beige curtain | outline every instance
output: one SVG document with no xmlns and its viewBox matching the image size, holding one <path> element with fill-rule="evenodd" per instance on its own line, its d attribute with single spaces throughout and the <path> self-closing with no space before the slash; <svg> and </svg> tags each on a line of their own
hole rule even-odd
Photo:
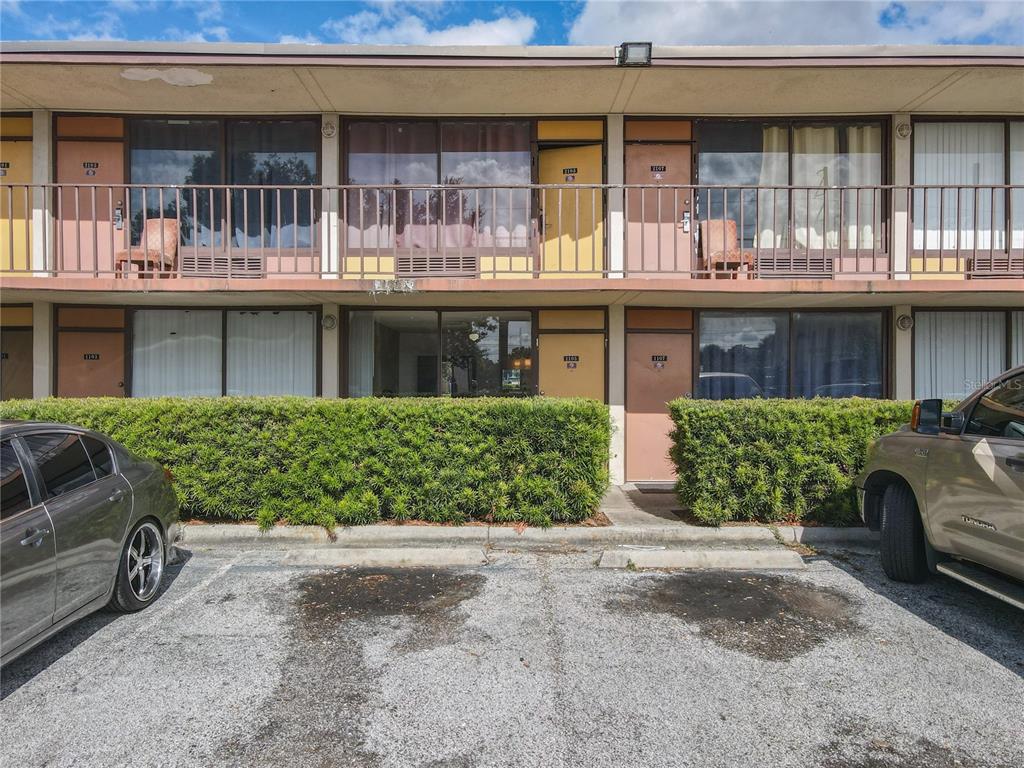
<svg viewBox="0 0 1024 768">
<path fill-rule="evenodd" d="M 756 237 L 755 246 L 760 249 L 784 246 L 789 215 L 788 192 L 784 189 L 770 189 L 774 187 L 785 187 L 788 183 L 788 163 L 789 153 L 787 128 L 767 126 L 763 129 L 762 162 L 758 185 L 758 229 Z"/>
</svg>

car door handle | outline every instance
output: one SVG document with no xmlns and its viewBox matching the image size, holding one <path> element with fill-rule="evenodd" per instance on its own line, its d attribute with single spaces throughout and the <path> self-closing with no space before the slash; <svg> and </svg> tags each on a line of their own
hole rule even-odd
<svg viewBox="0 0 1024 768">
<path fill-rule="evenodd" d="M 42 541 L 45 536 L 49 535 L 50 531 L 47 529 L 33 529 L 31 528 L 25 531 L 25 538 L 18 543 L 23 546 L 38 546 Z"/>
<path fill-rule="evenodd" d="M 117 502 L 125 496 L 125 491 L 122 489 L 116 489 L 108 498 L 108 502 Z"/>
<path fill-rule="evenodd" d="M 1015 470 L 1019 472 L 1024 472 L 1024 459 L 1020 458 L 1007 458 L 1005 461 L 1010 468 Z"/>
</svg>

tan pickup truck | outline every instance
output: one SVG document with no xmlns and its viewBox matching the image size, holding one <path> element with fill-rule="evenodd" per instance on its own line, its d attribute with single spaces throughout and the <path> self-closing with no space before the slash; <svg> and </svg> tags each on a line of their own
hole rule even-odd
<svg viewBox="0 0 1024 768">
<path fill-rule="evenodd" d="M 970 395 L 951 412 L 942 413 L 942 400 L 922 400 L 915 403 L 911 425 L 877 440 L 869 449 L 866 466 L 856 480 L 861 516 L 868 527 L 881 532 L 881 563 L 886 574 L 896 581 L 921 582 L 932 572 L 945 574 L 1024 609 L 1024 365 L 1007 372 Z"/>
</svg>

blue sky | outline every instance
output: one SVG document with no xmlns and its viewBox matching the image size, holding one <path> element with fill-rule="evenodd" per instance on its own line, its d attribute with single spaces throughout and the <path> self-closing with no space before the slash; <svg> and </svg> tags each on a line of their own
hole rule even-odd
<svg viewBox="0 0 1024 768">
<path fill-rule="evenodd" d="M 236 0 L 0 0 L 0 40 L 61 39 L 410 44 L 608 44 L 629 40 L 649 40 L 664 44 L 816 44 L 873 43 L 912 44 L 931 43 L 1024 44 L 1024 3 L 1001 0 L 751 0 L 613 0 L 461 2 L 446 0 L 371 0 L 367 2 Z"/>
</svg>

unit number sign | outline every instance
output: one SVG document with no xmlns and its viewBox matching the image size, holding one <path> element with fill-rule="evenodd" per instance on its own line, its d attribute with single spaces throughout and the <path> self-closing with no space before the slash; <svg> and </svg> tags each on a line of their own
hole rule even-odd
<svg viewBox="0 0 1024 768">
<path fill-rule="evenodd" d="M 579 355 L 564 355 L 562 360 L 566 363 L 566 368 L 572 370 L 577 368 L 579 363 L 580 359 Z"/>
<path fill-rule="evenodd" d="M 662 369 L 668 361 L 668 355 L 652 355 L 651 359 L 655 369 Z"/>
<path fill-rule="evenodd" d="M 100 359 L 100 353 L 85 353 L 82 358 L 87 361 L 94 361 Z"/>
<path fill-rule="evenodd" d="M 574 182 L 579 169 L 576 167 L 562 168 L 562 173 L 565 178 L 565 182 Z"/>
</svg>

